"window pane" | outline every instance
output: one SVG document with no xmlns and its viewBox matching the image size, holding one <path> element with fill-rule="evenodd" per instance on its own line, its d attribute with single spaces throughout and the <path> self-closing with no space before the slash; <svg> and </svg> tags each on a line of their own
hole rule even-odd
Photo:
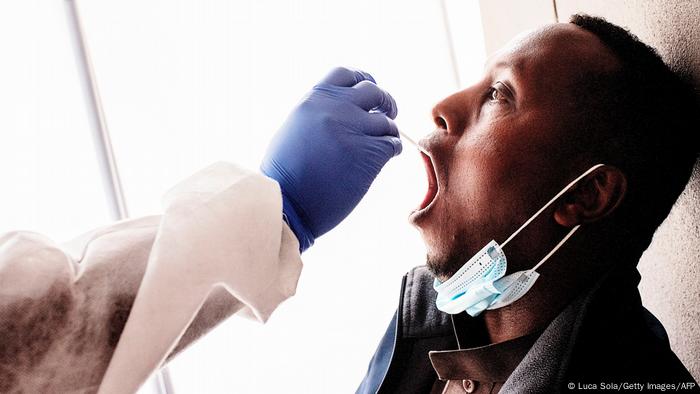
<svg viewBox="0 0 700 394">
<path fill-rule="evenodd" d="M 82 3 L 90 42 L 129 205 L 134 215 L 157 212 L 161 194 L 181 178 L 216 160 L 227 160 L 255 169 L 269 140 L 296 102 L 332 67 L 342 65 L 367 69 L 396 99 L 399 106 L 399 127 L 416 138 L 433 130 L 430 112 L 432 105 L 455 89 L 439 2 L 374 1 L 330 2 L 326 0 L 284 1 L 120 1 L 94 0 Z M 419 155 L 408 145 L 402 155 L 388 164 L 358 208 L 337 229 L 322 237 L 304 256 L 305 267 L 296 296 L 284 303 L 265 326 L 233 317 L 170 364 L 176 392 L 239 393 L 282 392 L 301 393 L 325 392 L 324 388 L 333 381 L 338 392 L 352 392 L 365 373 L 367 364 L 397 305 L 401 277 L 408 268 L 424 263 L 424 247 L 416 231 L 407 224 L 408 213 L 419 204 L 428 185 Z M 459 41 L 473 47 L 475 62 L 483 63 L 481 35 Z M 479 12 L 472 0 L 471 12 Z"/>
<path fill-rule="evenodd" d="M 43 0 L 0 1 L 0 46 L 3 52 L 0 79 L 0 176 L 4 184 L 0 199 L 0 232 L 21 229 L 39 231 L 59 241 L 66 240 L 97 225 L 106 223 L 109 218 L 95 156 L 86 110 L 79 81 L 64 2 Z"/>
</svg>

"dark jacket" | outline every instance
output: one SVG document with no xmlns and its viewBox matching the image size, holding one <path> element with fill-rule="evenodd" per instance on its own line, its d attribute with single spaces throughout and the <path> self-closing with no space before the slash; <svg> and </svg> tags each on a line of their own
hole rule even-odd
<svg viewBox="0 0 700 394">
<path fill-rule="evenodd" d="M 700 392 L 694 379 L 670 348 L 667 335 L 662 325 L 642 304 L 637 287 L 640 277 L 636 269 L 632 268 L 614 268 L 599 281 L 572 301 L 547 327 L 502 387 L 501 393 L 549 393 L 577 391 L 587 384 L 590 389 L 594 383 L 599 390 L 602 383 L 643 383 L 645 392 L 653 391 L 647 383 L 686 384 L 679 392 Z M 432 287 L 433 277 L 422 265 L 404 275 L 399 306 L 371 361 L 365 378 L 356 393 L 429 393 L 437 377 L 428 357 L 430 350 L 451 350 L 457 347 L 451 316 L 436 309 L 434 302 L 436 294 Z"/>
</svg>

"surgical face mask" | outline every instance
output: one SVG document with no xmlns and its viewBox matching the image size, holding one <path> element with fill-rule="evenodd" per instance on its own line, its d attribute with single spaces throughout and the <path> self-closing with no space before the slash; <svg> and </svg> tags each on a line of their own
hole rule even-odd
<svg viewBox="0 0 700 394">
<path fill-rule="evenodd" d="M 476 316 L 485 310 L 497 309 L 515 302 L 528 292 L 540 275 L 535 271 L 547 260 L 579 229 L 580 225 L 573 227 L 560 242 L 531 269 L 524 271 L 520 271 L 504 276 L 507 269 L 507 260 L 502 248 L 516 236 L 546 209 L 583 178 L 604 164 L 596 164 L 570 183 L 558 193 L 500 245 L 492 240 L 470 259 L 451 277 L 443 283 L 436 278 L 434 282 L 434 288 L 438 294 L 436 301 L 437 309 L 450 314 L 457 314 L 465 311 L 472 316 Z"/>
</svg>

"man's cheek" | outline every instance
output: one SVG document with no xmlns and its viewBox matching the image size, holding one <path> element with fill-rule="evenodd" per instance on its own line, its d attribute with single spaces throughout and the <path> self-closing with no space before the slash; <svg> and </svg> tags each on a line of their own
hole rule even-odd
<svg viewBox="0 0 700 394">
<path fill-rule="evenodd" d="M 463 233 L 465 224 L 464 219 L 464 211 L 461 205 L 461 201 L 457 201 L 454 199 L 441 208 L 441 216 L 443 220 L 438 230 L 439 234 L 441 248 L 447 253 L 454 249 L 455 245 L 459 238 L 459 234 Z"/>
</svg>

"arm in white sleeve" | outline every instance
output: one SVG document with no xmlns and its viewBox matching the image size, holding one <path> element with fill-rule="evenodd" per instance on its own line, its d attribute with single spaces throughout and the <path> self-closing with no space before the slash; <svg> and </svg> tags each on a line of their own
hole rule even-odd
<svg viewBox="0 0 700 394">
<path fill-rule="evenodd" d="M 121 222 L 88 234 L 69 244 L 58 246 L 47 238 L 31 233 L 11 233 L 0 237 L 0 391 L 23 389 L 28 392 L 95 392 L 99 386 L 102 392 L 133 393 L 163 361 L 236 311 L 264 322 L 280 302 L 294 293 L 301 268 L 298 244 L 292 232 L 282 221 L 279 186 L 272 180 L 225 163 L 216 163 L 182 182 L 168 194 L 164 215 Z"/>
<path fill-rule="evenodd" d="M 179 185 L 168 196 L 167 207 L 148 265 L 130 316 L 100 388 L 100 393 L 120 393 L 135 391 L 152 371 L 159 367 L 176 344 L 208 295 L 217 286 L 222 286 L 246 306 L 242 312 L 264 322 L 281 301 L 294 294 L 301 266 L 296 239 L 282 221 L 281 193 L 276 182 L 264 177 L 243 172 L 230 165 L 219 165 L 210 167 Z"/>
</svg>

